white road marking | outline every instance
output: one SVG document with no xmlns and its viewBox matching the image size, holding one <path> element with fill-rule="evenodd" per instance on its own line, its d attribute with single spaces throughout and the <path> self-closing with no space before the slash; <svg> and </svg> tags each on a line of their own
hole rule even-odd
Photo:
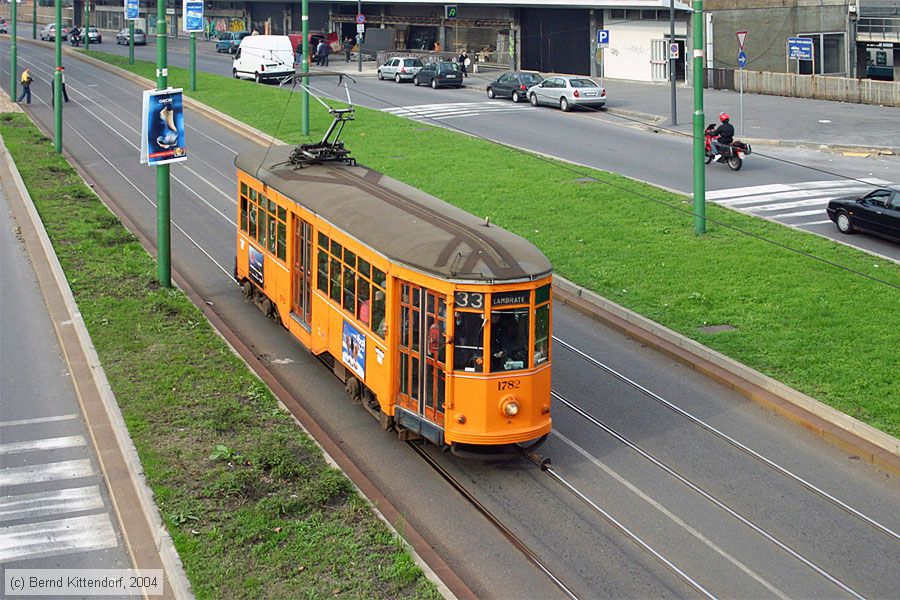
<svg viewBox="0 0 900 600">
<path fill-rule="evenodd" d="M 66 415 L 46 417 L 0 422 L 0 427 L 7 426 L 17 426 L 59 421 L 75 419 L 78 418 L 78 414 L 69 414 L 71 415 Z"/>
<path fill-rule="evenodd" d="M 461 117 L 500 112 L 510 112 L 520 110 L 534 110 L 530 105 L 518 105 L 501 101 L 491 101 L 487 102 L 452 103 L 415 105 L 382 109 L 382 111 L 402 117 L 410 118 L 414 120 L 439 120 L 449 118 Z"/>
<path fill-rule="evenodd" d="M 94 472 L 89 459 L 73 460 L 11 468 L 0 469 L 0 487 L 80 478 L 92 476 Z"/>
<path fill-rule="evenodd" d="M 780 218 L 791 218 L 804 216 L 819 215 L 823 214 L 823 208 L 818 208 L 820 209 L 801 211 L 776 215 Z M 825 222 L 830 222 L 829 220 Z"/>
<path fill-rule="evenodd" d="M 86 443 L 84 436 L 79 435 L 69 436 L 26 441 L 4 444 L 0 444 L 0 456 L 28 452 L 58 449 L 84 446 Z"/>
<path fill-rule="evenodd" d="M 109 514 L 99 514 L 19 525 L 0 528 L 0 563 L 18 560 L 74 553 L 116 547 L 118 543 Z"/>
<path fill-rule="evenodd" d="M 690 525 L 685 522 L 647 494 L 635 486 L 607 465 L 599 460 L 577 444 L 559 432 L 554 430 L 551 434 L 560 439 L 593 464 L 602 470 L 633 493 L 656 509 L 694 537 L 703 543 L 767 589 L 774 595 L 782 599 L 786 600 L 790 597 L 770 583 Z"/>
<path fill-rule="evenodd" d="M 103 508 L 103 502 L 98 486 L 88 486 L 13 496 L 0 497 L 0 522 L 27 518 L 31 519 L 49 515 L 98 509 Z"/>
</svg>

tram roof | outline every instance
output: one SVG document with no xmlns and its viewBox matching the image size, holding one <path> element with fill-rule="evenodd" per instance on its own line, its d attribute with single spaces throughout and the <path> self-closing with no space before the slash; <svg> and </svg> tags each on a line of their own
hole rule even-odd
<svg viewBox="0 0 900 600">
<path fill-rule="evenodd" d="M 486 225 L 484 220 L 422 191 L 366 167 L 331 164 L 309 166 L 301 169 L 292 168 L 287 161 L 294 146 L 278 145 L 270 149 L 256 148 L 240 153 L 235 159 L 236 166 L 390 259 L 414 269 L 444 278 L 462 281 L 494 282 L 538 278 L 549 274 L 552 268 L 547 258 L 529 241 L 496 225 Z"/>
</svg>

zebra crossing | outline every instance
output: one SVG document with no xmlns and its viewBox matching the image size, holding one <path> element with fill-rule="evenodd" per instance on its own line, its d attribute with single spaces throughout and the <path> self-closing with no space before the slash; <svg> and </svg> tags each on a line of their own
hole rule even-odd
<svg viewBox="0 0 900 600">
<path fill-rule="evenodd" d="M 76 427 L 78 414 L 0 422 L 3 441 L 0 445 L 0 564 L 108 549 L 118 546 L 118 538 L 99 486 L 100 478 L 88 456 L 87 441 L 83 435 L 41 437 L 41 429 L 49 423 L 71 422 Z M 18 441 L 6 441 L 14 434 Z"/>
<path fill-rule="evenodd" d="M 810 226 L 831 223 L 825 210 L 829 201 L 836 198 L 861 195 L 880 187 L 892 185 L 891 182 L 876 178 L 865 178 L 856 180 L 824 180 L 808 181 L 791 184 L 774 184 L 709 191 L 706 195 L 707 200 L 747 213 L 776 220 L 795 226 Z"/>
<path fill-rule="evenodd" d="M 510 101 L 494 100 L 496 101 L 452 103 L 444 103 L 413 105 L 381 109 L 384 112 L 426 123 L 454 118 L 469 117 L 497 113 L 527 110 L 534 110 L 529 104 L 515 104 Z"/>
</svg>

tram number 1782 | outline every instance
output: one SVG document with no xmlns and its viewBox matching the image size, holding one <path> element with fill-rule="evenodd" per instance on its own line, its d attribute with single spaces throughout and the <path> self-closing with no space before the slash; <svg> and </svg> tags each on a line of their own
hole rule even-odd
<svg viewBox="0 0 900 600">
<path fill-rule="evenodd" d="M 497 382 L 498 391 L 504 391 L 508 390 L 519 389 L 521 385 L 521 380 L 517 379 L 510 380 L 502 380 Z"/>
</svg>

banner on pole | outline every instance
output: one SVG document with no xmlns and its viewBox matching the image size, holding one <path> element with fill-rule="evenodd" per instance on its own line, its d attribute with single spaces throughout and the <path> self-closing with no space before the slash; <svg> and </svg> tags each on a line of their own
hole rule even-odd
<svg viewBox="0 0 900 600">
<path fill-rule="evenodd" d="M 201 0 L 183 0 L 183 30 L 187 32 L 204 32 L 204 2 Z"/>
<path fill-rule="evenodd" d="M 125 14 L 125 20 L 135 20 L 139 18 L 139 0 L 124 0 Z"/>
<path fill-rule="evenodd" d="M 163 90 L 144 90 L 143 97 L 141 150 L 141 164 L 156 166 L 164 164 L 185 161 L 187 157 L 186 152 L 183 113 L 182 89 L 170 89 Z"/>
</svg>

